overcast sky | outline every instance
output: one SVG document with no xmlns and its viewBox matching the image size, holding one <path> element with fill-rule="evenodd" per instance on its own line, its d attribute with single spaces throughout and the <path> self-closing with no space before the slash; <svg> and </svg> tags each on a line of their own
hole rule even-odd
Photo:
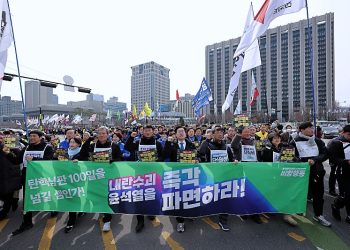
<svg viewBox="0 0 350 250">
<path fill-rule="evenodd" d="M 195 94 L 205 73 L 205 46 L 218 42 L 241 36 L 250 3 L 248 0 L 138 0 L 125 1 L 107 0 L 10 0 L 10 4 L 21 72 L 23 75 L 61 82 L 64 75 L 71 75 L 75 81 L 75 85 L 91 88 L 95 94 L 103 94 L 106 100 L 112 96 L 116 96 L 130 107 L 130 92 L 131 66 L 150 61 L 154 61 L 170 69 L 171 99 L 175 99 L 175 92 L 178 88 L 181 96 L 187 93 Z M 335 70 L 336 100 L 350 102 L 348 86 L 350 82 L 347 74 L 350 54 L 348 45 L 350 33 L 348 18 L 350 0 L 309 0 L 310 16 L 322 15 L 329 12 L 335 12 Z M 307 18 L 305 9 L 298 13 L 278 18 L 271 24 L 270 28 Z M 20 99 L 18 79 L 11 82 L 3 82 L 1 95 L 9 95 L 16 99 Z M 81 93 L 73 94 L 63 91 L 63 87 L 59 87 L 53 91 L 58 94 L 60 103 L 85 99 L 85 95 Z M 15 53 L 13 47 L 9 51 L 9 56 L 6 72 L 16 73 Z M 254 11 L 257 12 L 264 0 L 253 0 Z"/>
</svg>

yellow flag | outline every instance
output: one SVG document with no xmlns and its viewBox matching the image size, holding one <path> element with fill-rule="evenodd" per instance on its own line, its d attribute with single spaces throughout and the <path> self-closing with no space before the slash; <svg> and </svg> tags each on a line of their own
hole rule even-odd
<svg viewBox="0 0 350 250">
<path fill-rule="evenodd" d="M 146 102 L 144 107 L 144 111 L 147 117 L 150 117 L 152 113 L 152 109 L 149 107 L 147 102 Z"/>
</svg>

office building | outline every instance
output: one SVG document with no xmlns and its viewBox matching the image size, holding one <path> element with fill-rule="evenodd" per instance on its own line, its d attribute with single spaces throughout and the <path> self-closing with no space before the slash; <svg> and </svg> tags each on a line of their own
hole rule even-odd
<svg viewBox="0 0 350 250">
<path fill-rule="evenodd" d="M 170 101 L 170 83 L 169 72 L 170 70 L 163 66 L 152 61 L 147 63 L 131 67 L 132 72 L 131 81 L 131 105 L 136 105 L 137 112 L 142 111 L 146 102 L 152 110 L 155 110 L 158 104 L 166 103 Z"/>
<path fill-rule="evenodd" d="M 240 98 L 242 102 L 242 111 L 253 116 L 258 113 L 271 115 L 282 121 L 296 120 L 296 116 L 304 116 L 312 113 L 313 96 L 311 76 L 310 57 L 310 48 L 308 42 L 308 35 L 307 20 L 301 21 L 270 29 L 259 38 L 259 42 L 262 65 L 254 69 L 241 74 L 239 86 L 230 109 L 233 112 Z M 315 99 L 318 118 L 323 119 L 333 110 L 335 101 L 334 48 L 334 13 L 328 13 L 321 16 L 310 18 L 313 67 L 313 75 L 315 86 Z M 227 94 L 233 66 L 233 56 L 241 38 L 237 38 L 211 45 L 206 47 L 206 77 L 212 91 L 213 97 L 217 104 L 217 111 L 219 115 Z M 254 106 L 249 106 L 251 87 L 251 74 L 253 70 L 260 94 Z M 204 110 L 208 114 L 215 113 L 214 101 Z"/>
<path fill-rule="evenodd" d="M 25 104 L 26 108 L 35 108 L 41 105 L 57 105 L 58 103 L 58 96 L 53 94 L 53 88 L 45 87 L 41 86 L 39 81 L 25 81 Z"/>
</svg>

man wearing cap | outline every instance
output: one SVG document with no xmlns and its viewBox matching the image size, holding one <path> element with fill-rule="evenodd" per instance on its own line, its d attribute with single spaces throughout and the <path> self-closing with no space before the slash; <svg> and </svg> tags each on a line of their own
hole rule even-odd
<svg viewBox="0 0 350 250">
<path fill-rule="evenodd" d="M 350 124 L 343 127 L 343 131 L 341 136 L 330 141 L 327 147 L 329 152 L 330 162 L 334 164 L 340 168 L 340 173 L 339 192 L 340 190 L 339 196 L 335 199 L 333 204 L 331 205 L 332 209 L 332 215 L 336 220 L 341 221 L 340 208 L 343 208 L 345 206 L 347 214 L 345 221 L 350 224 L 350 161 Z"/>
<path fill-rule="evenodd" d="M 296 158 L 303 162 L 308 162 L 310 167 L 309 190 L 311 193 L 313 200 L 313 204 L 314 214 L 313 219 L 318 222 L 323 226 L 330 227 L 331 223 L 324 218 L 323 213 L 323 207 L 324 201 L 323 197 L 324 193 L 324 182 L 325 170 L 323 164 L 328 158 L 328 154 L 327 149 L 324 142 L 320 139 L 315 137 L 314 132 L 314 125 L 310 122 L 304 122 L 299 125 L 299 133 L 290 144 L 296 149 L 295 154 Z"/>
<path fill-rule="evenodd" d="M 98 128 L 97 139 L 95 143 L 91 143 L 95 138 L 91 137 L 83 144 L 81 148 L 80 155 L 81 160 L 90 160 L 98 162 L 113 162 L 122 160 L 122 154 L 118 144 L 109 139 L 109 130 L 106 126 L 102 126 Z M 103 227 L 102 232 L 106 232 L 110 231 L 110 227 L 112 216 L 112 214 L 105 213 L 103 219 Z"/>
<path fill-rule="evenodd" d="M 29 145 L 24 148 L 20 151 L 18 155 L 14 155 L 13 153 L 9 153 L 5 148 L 4 151 L 7 155 L 7 157 L 12 163 L 17 164 L 22 164 L 23 162 L 22 177 L 23 193 L 23 197 L 25 197 L 25 189 L 26 169 L 28 161 L 47 160 L 53 160 L 53 150 L 52 146 L 45 142 L 42 138 L 44 134 L 38 130 L 34 130 L 29 133 Z M 26 212 L 23 217 L 23 221 L 20 227 L 11 234 L 16 235 L 21 233 L 33 227 L 32 216 L 32 212 Z"/>
<path fill-rule="evenodd" d="M 158 162 L 162 161 L 162 153 L 163 149 L 161 144 L 154 136 L 153 129 L 154 129 L 152 125 L 148 125 L 143 128 L 143 132 L 140 140 L 135 140 L 138 132 L 132 132 L 130 136 L 125 144 L 125 149 L 129 151 L 134 157 L 134 161 L 149 162 Z M 144 227 L 144 215 L 137 215 L 137 225 L 135 230 L 137 233 L 141 232 Z M 149 219 L 154 220 L 156 216 L 149 216 Z"/>
<path fill-rule="evenodd" d="M 231 150 L 225 143 L 223 139 L 224 139 L 224 132 L 222 127 L 218 125 L 214 125 L 213 130 L 212 128 L 213 134 L 213 140 L 209 141 L 201 158 L 205 162 L 219 163 L 226 162 L 233 162 L 234 158 Z M 230 227 L 228 225 L 228 215 L 226 214 L 220 214 L 219 217 L 219 223 L 218 223 L 222 230 L 226 232 L 230 231 Z"/>
</svg>

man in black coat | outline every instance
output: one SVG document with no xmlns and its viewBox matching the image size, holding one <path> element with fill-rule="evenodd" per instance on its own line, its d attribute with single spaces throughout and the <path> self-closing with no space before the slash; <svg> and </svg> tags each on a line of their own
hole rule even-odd
<svg viewBox="0 0 350 250">
<path fill-rule="evenodd" d="M 183 155 L 185 151 L 191 155 L 196 154 L 196 148 L 194 144 L 189 140 L 186 137 L 186 132 L 184 127 L 177 127 L 175 130 L 176 136 L 176 140 L 171 139 L 166 142 L 164 147 L 163 154 L 163 159 L 169 159 L 171 163 L 172 162 L 184 162 L 189 160 L 187 159 L 183 159 L 182 157 L 182 153 Z M 185 231 L 184 217 L 176 217 L 176 219 L 178 223 L 177 228 L 177 232 L 181 233 Z M 197 158 L 195 156 L 194 162 L 198 162 Z"/>
<path fill-rule="evenodd" d="M 130 152 L 134 157 L 134 161 L 153 162 L 159 162 L 163 161 L 162 154 L 163 148 L 160 142 L 156 140 L 154 136 L 153 129 L 154 129 L 152 125 L 148 125 L 143 128 L 143 133 L 140 140 L 135 140 L 136 135 L 137 137 L 137 132 L 132 132 L 130 136 L 126 142 L 124 148 Z M 144 215 L 137 215 L 137 225 L 135 230 L 137 233 L 141 232 L 144 227 Z M 156 216 L 149 216 L 149 220 L 154 220 Z"/>
<path fill-rule="evenodd" d="M 44 134 L 38 130 L 32 130 L 29 134 L 29 145 L 21 150 L 18 155 L 12 154 L 14 153 L 4 152 L 7 154 L 7 158 L 14 164 L 23 164 L 22 174 L 23 196 L 25 198 L 25 192 L 26 172 L 27 162 L 29 161 L 48 160 L 52 160 L 54 152 L 52 146 L 47 143 L 42 139 Z M 21 233 L 33 227 L 32 216 L 32 212 L 26 212 L 23 217 L 23 221 L 20 227 L 11 234 L 16 235 Z"/>
<path fill-rule="evenodd" d="M 20 169 L 19 165 L 14 165 L 7 159 L 6 154 L 3 150 L 7 151 L 9 149 L 4 149 L 3 136 L 4 135 L 0 135 L 0 198 L 3 202 L 3 208 L 0 212 L 0 221 L 6 218 L 9 211 L 12 205 L 14 191 L 21 189 L 21 176 Z"/>
<path fill-rule="evenodd" d="M 330 158 L 330 162 L 334 163 L 340 170 L 341 175 L 340 176 L 340 180 L 339 184 L 340 194 L 334 201 L 332 205 L 332 213 L 333 217 L 339 221 L 341 221 L 340 208 L 346 207 L 347 216 L 345 221 L 350 223 L 350 125 L 344 126 L 342 135 L 338 138 L 331 140 L 327 146 Z"/>
<path fill-rule="evenodd" d="M 313 219 L 318 222 L 323 226 L 330 227 L 331 223 L 324 218 L 323 213 L 323 207 L 324 201 L 323 197 L 324 193 L 324 177 L 326 172 L 322 163 L 328 159 L 328 152 L 324 142 L 320 138 L 315 137 L 313 124 L 310 122 L 304 122 L 299 125 L 299 132 L 298 134 L 291 143 L 291 146 L 295 147 L 295 155 L 298 160 L 302 162 L 308 162 L 310 167 L 309 190 L 311 193 L 313 199 L 313 203 L 314 215 Z"/>
</svg>

